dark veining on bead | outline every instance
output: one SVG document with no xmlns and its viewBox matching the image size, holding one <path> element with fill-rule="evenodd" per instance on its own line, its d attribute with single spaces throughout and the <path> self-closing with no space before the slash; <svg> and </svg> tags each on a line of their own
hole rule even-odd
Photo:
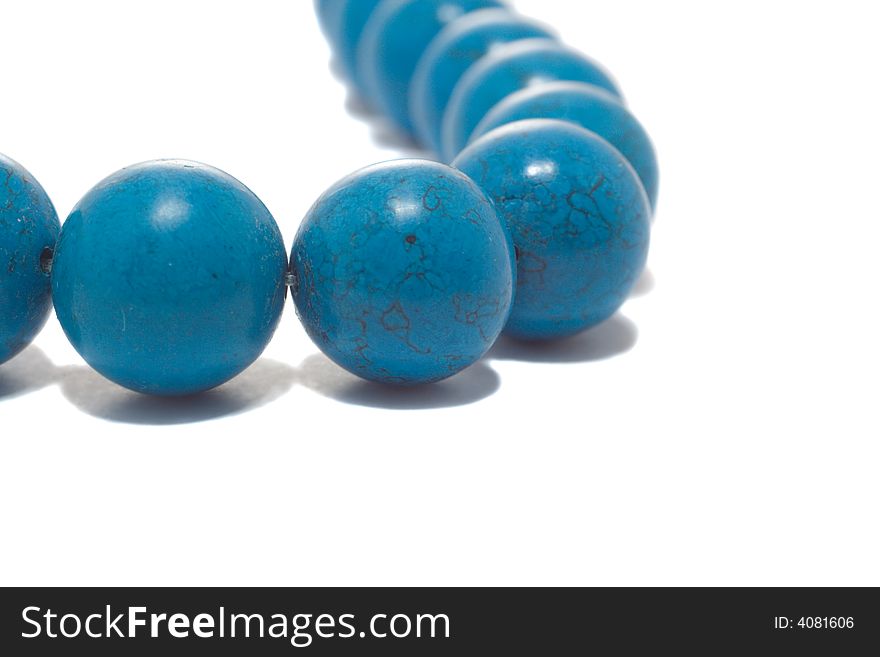
<svg viewBox="0 0 880 657">
<path fill-rule="evenodd" d="M 549 120 L 535 120 L 513 123 L 493 131 L 467 148 L 454 163 L 484 188 L 494 200 L 500 216 L 507 221 L 517 248 L 518 276 L 516 301 L 506 331 L 519 337 L 535 339 L 562 337 L 591 327 L 610 317 L 622 304 L 643 269 L 648 251 L 650 206 L 640 181 L 623 157 L 604 140 L 573 124 Z"/>
<path fill-rule="evenodd" d="M 366 169 L 338 183 L 319 200 L 306 217 L 295 240 L 290 264 L 301 283 L 293 297 L 299 314 L 311 337 L 333 360 L 360 376 L 388 383 L 423 383 L 442 379 L 473 363 L 487 350 L 505 323 L 511 304 L 514 272 L 511 244 L 489 201 L 471 180 L 446 166 L 424 161 L 399 161 Z"/>
</svg>

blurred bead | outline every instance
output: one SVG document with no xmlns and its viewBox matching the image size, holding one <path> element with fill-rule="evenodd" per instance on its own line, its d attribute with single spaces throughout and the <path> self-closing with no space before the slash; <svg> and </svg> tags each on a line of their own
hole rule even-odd
<svg viewBox="0 0 880 657">
<path fill-rule="evenodd" d="M 382 0 L 342 0 L 338 30 L 333 40 L 336 50 L 337 60 L 342 70 L 343 75 L 347 78 L 359 95 L 366 101 L 367 93 L 365 85 L 359 73 L 357 62 L 357 50 L 365 27 L 374 10 Z"/>
<path fill-rule="evenodd" d="M 365 85 L 367 99 L 379 109 L 400 129 L 412 137 L 413 128 L 409 118 L 409 91 L 411 80 L 419 59 L 433 38 L 448 24 L 470 11 L 501 5 L 498 0 L 384 0 L 373 13 L 364 29 L 357 51 L 358 76 Z"/>
<path fill-rule="evenodd" d="M 51 306 L 49 267 L 60 229 L 58 217 L 49 197 L 33 176 L 19 164 L 0 154 L 0 364 L 14 357 L 31 342 L 46 322 Z"/>
<path fill-rule="evenodd" d="M 290 262 L 295 279 L 293 297 L 299 316 L 312 340 L 336 363 L 360 377 L 385 383 L 404 384 L 428 383 L 450 377 L 478 360 L 493 344 L 507 320 L 512 301 L 515 267 L 511 238 L 484 193 L 465 175 L 441 164 L 420 160 L 401 160 L 368 167 L 338 182 L 317 201 L 306 217 L 296 237 Z"/>
<path fill-rule="evenodd" d="M 443 156 L 448 162 L 465 146 L 478 124 L 493 107 L 511 93 L 547 82 L 562 80 L 586 82 L 603 88 L 616 96 L 620 96 L 618 89 L 607 73 L 597 64 L 585 56 L 553 40 L 543 39 L 532 39 L 515 42 L 500 46 L 469 69 L 456 86 L 443 118 Z"/>
<path fill-rule="evenodd" d="M 284 306 L 286 259 L 282 236 L 271 214 L 254 194 L 231 176 L 206 165 L 177 160 L 150 162 L 123 169 L 95 186 L 76 206 L 62 228 L 53 269 L 53 295 L 58 318 L 74 347 L 93 368 L 109 379 L 135 391 L 160 395 L 187 395 L 214 388 L 237 375 L 257 359 L 273 335 Z"/>
<path fill-rule="evenodd" d="M 331 43 L 335 48 L 335 40 L 339 32 L 342 10 L 344 4 L 346 0 L 314 0 L 315 10 L 322 31 Z"/>
<path fill-rule="evenodd" d="M 648 195 L 652 208 L 656 205 L 658 189 L 658 167 L 655 152 L 648 134 L 628 109 L 615 97 L 593 85 L 577 82 L 552 82 L 529 88 L 512 94 L 496 105 L 482 120 L 471 137 L 471 141 L 502 125 L 520 120 L 536 118 L 556 119 L 570 121 L 596 133 L 620 151 L 638 173 Z"/>
<path fill-rule="evenodd" d="M 463 74 L 477 61 L 498 45 L 521 39 L 553 36 L 547 28 L 506 9 L 485 9 L 468 14 L 447 25 L 431 43 L 420 60 L 413 76 L 410 94 L 410 118 L 421 142 L 439 153 L 441 147 L 443 115 L 455 86 Z"/>
<path fill-rule="evenodd" d="M 453 165 L 472 177 L 494 200 L 499 216 L 507 221 L 518 252 L 518 281 L 515 303 L 506 332 L 517 338 L 541 340 L 565 337 L 589 328 L 611 317 L 624 302 L 643 269 L 648 252 L 650 208 L 646 194 L 634 170 L 620 153 L 597 135 L 571 123 L 544 119 L 511 123 L 485 135 L 462 152 Z"/>
</svg>

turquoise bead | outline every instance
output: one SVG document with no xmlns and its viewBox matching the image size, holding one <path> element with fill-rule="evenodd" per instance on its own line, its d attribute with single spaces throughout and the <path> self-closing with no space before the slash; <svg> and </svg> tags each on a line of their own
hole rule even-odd
<svg viewBox="0 0 880 657">
<path fill-rule="evenodd" d="M 0 364 L 19 354 L 34 338 L 46 322 L 51 307 L 49 267 L 60 227 L 56 212 L 47 194 L 33 176 L 19 164 L 0 154 L 0 247 Z"/>
<path fill-rule="evenodd" d="M 337 59 L 343 74 L 362 98 L 367 99 L 367 89 L 359 73 L 357 62 L 357 51 L 365 27 L 372 13 L 382 0 L 342 0 L 337 30 L 330 32 L 330 39 L 335 49 Z"/>
<path fill-rule="evenodd" d="M 358 75 L 365 86 L 367 99 L 383 112 L 398 128 L 412 137 L 413 127 L 409 118 L 409 92 L 411 80 L 419 59 L 431 41 L 445 26 L 468 12 L 502 4 L 495 0 L 384 0 L 371 15 L 359 42 L 357 54 Z"/>
<path fill-rule="evenodd" d="M 502 45 L 469 69 L 454 90 L 443 119 L 443 156 L 447 161 L 452 160 L 467 143 L 478 124 L 495 105 L 509 95 L 527 87 L 558 80 L 579 81 L 596 85 L 619 97 L 617 86 L 600 66 L 583 55 L 553 40 L 543 39 L 530 39 Z"/>
<path fill-rule="evenodd" d="M 506 332 L 514 337 L 535 340 L 562 338 L 592 327 L 611 317 L 626 299 L 644 267 L 648 251 L 650 207 L 645 191 L 632 167 L 620 153 L 599 136 L 569 122 L 535 119 L 508 124 L 487 134 L 466 148 L 452 164 L 473 178 L 492 198 L 499 214 L 508 224 L 518 252 L 518 281 L 515 304 Z"/>
<path fill-rule="evenodd" d="M 504 43 L 527 38 L 552 37 L 550 31 L 543 26 L 505 9 L 485 9 L 468 14 L 446 26 L 431 43 L 420 60 L 413 76 L 410 94 L 410 118 L 420 140 L 436 152 L 440 152 L 442 135 L 442 118 L 455 86 L 467 69 L 494 48 Z"/>
<path fill-rule="evenodd" d="M 646 131 L 634 116 L 618 99 L 596 86 L 578 82 L 553 82 L 532 87 L 510 95 L 498 104 L 487 114 L 474 131 L 471 141 L 496 128 L 515 121 L 533 118 L 559 119 L 572 122 L 596 133 L 620 151 L 638 173 L 648 195 L 652 208 L 656 207 L 658 188 L 658 166 L 654 148 Z"/>
<path fill-rule="evenodd" d="M 370 166 L 338 182 L 319 199 L 306 216 L 295 239 L 290 265 L 294 276 L 293 298 L 299 316 L 310 337 L 333 361 L 358 376 L 378 382 L 407 385 L 434 382 L 456 374 L 482 357 L 495 341 L 509 317 L 515 280 L 515 262 L 511 239 L 486 195 L 465 175 L 442 164 L 421 160 L 403 160 Z"/>
<path fill-rule="evenodd" d="M 314 0 L 315 10 L 321 28 L 325 35 L 331 42 L 331 46 L 337 37 L 339 32 L 342 15 L 343 6 L 346 0 Z"/>
<path fill-rule="evenodd" d="M 254 194 L 231 176 L 203 164 L 177 160 L 150 162 L 123 169 L 98 184 L 76 205 L 62 228 L 53 269 L 53 297 L 59 321 L 74 347 L 93 368 L 112 381 L 138 392 L 170 396 L 191 394 L 214 388 L 240 373 L 258 358 L 273 334 L 283 310 L 287 259 L 282 237 L 272 215 Z"/>
</svg>

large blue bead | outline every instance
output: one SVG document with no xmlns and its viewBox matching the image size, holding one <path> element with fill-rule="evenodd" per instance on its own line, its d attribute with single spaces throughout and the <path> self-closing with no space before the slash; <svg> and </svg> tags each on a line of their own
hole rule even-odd
<svg viewBox="0 0 880 657">
<path fill-rule="evenodd" d="M 368 100 L 377 106 L 403 131 L 412 134 L 413 128 L 409 118 L 409 91 L 411 80 L 419 59 L 433 38 L 449 23 L 470 11 L 500 5 L 499 0 L 383 0 L 370 17 L 359 43 L 357 55 L 358 75 L 366 87 Z"/>
<path fill-rule="evenodd" d="M 479 123 L 495 105 L 509 95 L 527 87 L 557 80 L 580 81 L 596 85 L 619 97 L 617 86 L 600 66 L 583 55 L 553 40 L 543 39 L 529 39 L 503 45 L 479 61 L 466 72 L 454 90 L 443 119 L 443 157 L 448 161 L 453 159 L 467 143 Z"/>
<path fill-rule="evenodd" d="M 365 27 L 372 13 L 382 0 L 342 0 L 337 32 L 330 35 L 330 39 L 336 49 L 337 60 L 344 75 L 362 97 L 366 99 L 367 93 L 366 86 L 359 73 L 359 68 L 357 64 L 357 50 Z"/>
<path fill-rule="evenodd" d="M 593 85 L 577 82 L 553 82 L 535 86 L 510 95 L 498 104 L 487 114 L 474 131 L 471 141 L 496 128 L 515 121 L 534 118 L 556 119 L 570 121 L 594 132 L 609 142 L 624 155 L 639 175 L 653 208 L 656 204 L 658 189 L 658 167 L 655 152 L 648 134 L 631 112 L 615 97 Z"/>
<path fill-rule="evenodd" d="M 598 324 L 617 312 L 643 269 L 648 253 L 650 204 L 635 171 L 620 153 L 600 137 L 572 123 L 541 119 L 511 123 L 484 136 L 464 150 L 453 164 L 472 177 L 494 199 L 499 215 L 508 222 L 518 253 L 518 282 L 515 304 L 506 331 L 513 336 L 528 339 L 551 339 L 571 335 Z"/>
<path fill-rule="evenodd" d="M 362 378 L 388 383 L 417 384 L 445 379 L 475 362 L 491 347 L 508 319 L 515 280 L 515 262 L 510 237 L 485 194 L 463 173 L 437 163 L 419 160 L 403 160 L 371 166 L 342 180 L 325 193 L 308 213 L 295 239 L 291 260 L 295 281 L 293 298 L 299 315 L 310 337 L 335 362 Z"/>
<path fill-rule="evenodd" d="M 413 76 L 410 93 L 410 118 L 420 140 L 437 152 L 441 150 L 442 118 L 455 86 L 467 69 L 498 45 L 521 39 L 553 36 L 547 28 L 505 9 L 485 9 L 468 14 L 446 26 L 431 43 L 420 60 Z"/>
<path fill-rule="evenodd" d="M 95 186 L 76 206 L 62 228 L 53 269 L 53 293 L 57 315 L 72 344 L 91 366 L 108 378 L 135 391 L 159 395 L 186 395 L 213 388 L 236 376 L 257 359 L 272 336 L 282 312 L 285 293 L 286 256 L 282 236 L 271 214 L 256 196 L 237 180 L 210 166 L 184 161 L 157 161 L 126 168 Z"/>
<path fill-rule="evenodd" d="M 0 154 L 0 364 L 11 359 L 29 344 L 43 326 L 51 308 L 50 283 L 48 267 L 60 228 L 58 217 L 52 203 L 43 189 L 30 173 L 17 163 Z"/>
</svg>

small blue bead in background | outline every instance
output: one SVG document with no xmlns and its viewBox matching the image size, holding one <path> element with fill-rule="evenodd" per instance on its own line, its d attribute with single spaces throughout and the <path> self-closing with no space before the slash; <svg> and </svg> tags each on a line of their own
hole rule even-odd
<svg viewBox="0 0 880 657">
<path fill-rule="evenodd" d="M 400 129 L 412 137 L 413 127 L 409 118 L 409 87 L 418 61 L 433 38 L 448 24 L 470 11 L 501 5 L 498 0 L 383 0 L 370 17 L 361 37 L 357 54 L 358 76 L 365 85 L 367 100 L 381 110 Z"/>
<path fill-rule="evenodd" d="M 216 387 L 243 371 L 258 358 L 274 333 L 284 305 L 287 260 L 282 237 L 274 219 L 259 199 L 241 183 L 217 169 L 192 162 L 176 160 L 144 163 L 121 170 L 98 184 L 79 202 L 63 226 L 54 261 L 52 279 L 55 308 L 61 324 L 74 347 L 93 368 L 109 379 L 138 392 L 168 396 L 192 394 Z"/>
<path fill-rule="evenodd" d="M 367 95 L 366 87 L 360 76 L 357 61 L 357 50 L 365 27 L 371 15 L 382 0 L 342 0 L 339 22 L 337 31 L 329 36 L 331 43 L 335 49 L 337 59 L 343 74 L 362 98 L 366 101 Z"/>
<path fill-rule="evenodd" d="M 343 6 L 346 0 L 314 0 L 315 10 L 322 31 L 330 41 L 331 45 L 335 46 L 334 42 L 339 32 L 342 15 Z"/>
<path fill-rule="evenodd" d="M 47 194 L 33 176 L 19 164 L 0 154 L 0 364 L 15 356 L 29 344 L 44 325 L 51 308 L 50 279 L 48 268 L 60 229 L 60 224 L 55 210 Z"/>
<path fill-rule="evenodd" d="M 491 347 L 508 319 L 515 282 L 515 263 L 511 239 L 486 195 L 463 173 L 438 163 L 421 160 L 401 160 L 368 167 L 338 182 L 317 201 L 300 227 L 292 250 L 291 267 L 295 277 L 293 297 L 299 316 L 312 340 L 336 363 L 364 379 L 396 384 L 420 384 L 446 379 L 477 361 Z"/>
<path fill-rule="evenodd" d="M 482 137 L 463 151 L 453 164 L 470 176 L 494 199 L 499 216 L 507 221 L 518 252 L 518 282 L 514 307 L 506 332 L 516 338 L 539 340 L 561 338 L 595 326 L 613 315 L 626 299 L 644 267 L 648 252 L 650 207 L 645 191 L 632 167 L 620 153 L 599 136 L 571 123 L 554 120 L 535 119 L 508 124 Z"/>
<path fill-rule="evenodd" d="M 557 119 L 573 122 L 599 135 L 622 153 L 638 173 L 648 195 L 652 208 L 656 207 L 658 191 L 658 166 L 655 152 L 648 134 L 631 112 L 616 97 L 593 85 L 579 82 L 550 82 L 525 89 L 509 96 L 495 106 L 482 120 L 471 137 L 472 141 L 500 126 L 520 120 L 536 118 Z"/>
<path fill-rule="evenodd" d="M 562 80 L 586 82 L 603 88 L 616 96 L 621 96 L 617 87 L 608 74 L 597 64 L 585 56 L 554 40 L 544 39 L 529 39 L 503 45 L 479 61 L 466 72 L 454 90 L 443 119 L 443 158 L 449 162 L 464 148 L 477 125 L 496 104 L 512 93 L 544 82 Z"/>
<path fill-rule="evenodd" d="M 420 60 L 413 76 L 410 92 L 410 117 L 420 141 L 437 152 L 441 150 L 442 118 L 455 86 L 467 69 L 498 45 L 521 39 L 553 36 L 548 28 L 506 9 L 486 9 L 470 13 L 447 25 L 431 43 Z"/>
</svg>

